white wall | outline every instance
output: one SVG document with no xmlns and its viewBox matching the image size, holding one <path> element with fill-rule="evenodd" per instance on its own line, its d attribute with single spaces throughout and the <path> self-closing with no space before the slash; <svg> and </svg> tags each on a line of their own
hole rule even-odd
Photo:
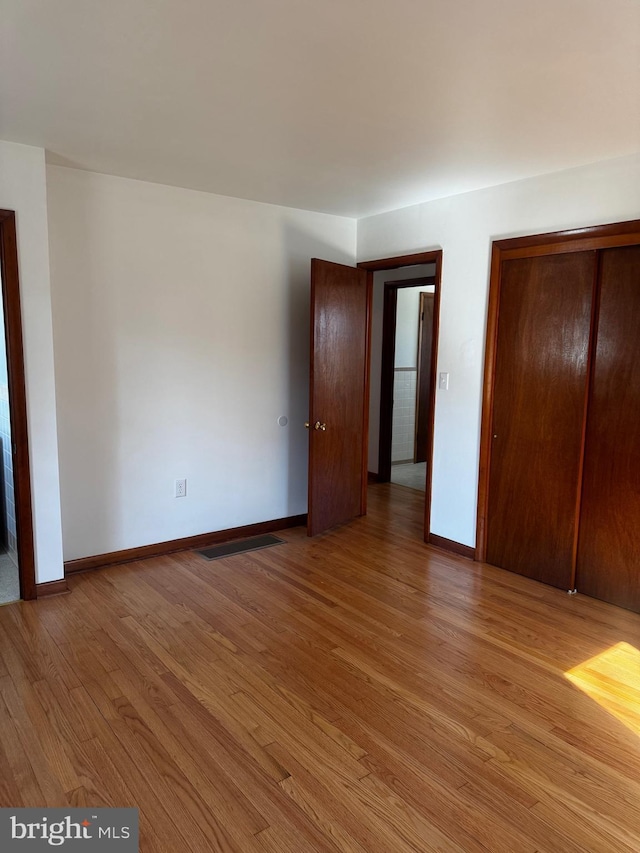
<svg viewBox="0 0 640 853">
<path fill-rule="evenodd" d="M 420 303 L 420 292 L 434 292 L 434 286 L 423 285 L 421 286 L 402 288 L 398 290 L 397 299 L 396 334 L 395 359 L 394 364 L 395 368 L 417 368 L 417 361 Z"/>
<path fill-rule="evenodd" d="M 640 154 L 418 205 L 358 221 L 358 259 L 371 259 L 442 248 L 443 259 L 438 370 L 450 372 L 450 390 L 437 391 L 431 532 L 473 547 L 475 535 L 483 360 L 491 242 L 495 239 L 640 218 Z"/>
<path fill-rule="evenodd" d="M 64 547 L 67 560 L 306 512 L 307 435 L 303 425 L 308 415 L 309 270 L 311 256 L 346 263 L 355 262 L 356 222 L 348 219 L 56 167 L 47 168 Z M 175 499 L 174 479 L 187 478 L 187 498 Z M 276 423 L 282 414 L 290 420 L 285 428 Z"/>
<path fill-rule="evenodd" d="M 384 302 L 384 283 L 388 282 L 430 276 L 435 274 L 435 264 L 426 264 L 375 272 L 373 286 L 370 379 L 369 432 L 368 465 L 369 472 L 378 473 L 380 409 L 380 395 L 382 356 L 382 341 Z M 369 260 L 364 254 L 360 254 L 360 260 Z M 380 256 L 372 254 L 372 258 Z"/>
<path fill-rule="evenodd" d="M 63 573 L 56 423 L 49 260 L 47 224 L 46 183 L 44 150 L 0 141 L 0 208 L 14 210 L 16 214 L 25 363 L 36 570 L 36 582 L 41 583 L 61 578 Z"/>
</svg>

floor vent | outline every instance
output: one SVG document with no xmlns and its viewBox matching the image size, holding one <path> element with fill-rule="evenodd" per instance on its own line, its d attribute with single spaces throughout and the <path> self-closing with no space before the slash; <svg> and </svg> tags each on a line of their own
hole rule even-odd
<svg viewBox="0 0 640 853">
<path fill-rule="evenodd" d="M 210 548 L 197 551 L 196 552 L 208 560 L 213 560 L 266 548 L 282 544 L 286 541 L 270 534 L 257 536 L 242 540 L 224 543 Z"/>
</svg>

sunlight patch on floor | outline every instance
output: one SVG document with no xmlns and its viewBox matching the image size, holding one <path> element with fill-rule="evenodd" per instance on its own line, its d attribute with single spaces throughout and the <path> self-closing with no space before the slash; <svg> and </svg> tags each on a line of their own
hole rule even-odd
<svg viewBox="0 0 640 853">
<path fill-rule="evenodd" d="M 606 710 L 640 736 L 640 651 L 627 643 L 621 642 L 583 663 L 566 672 L 565 677 Z"/>
</svg>

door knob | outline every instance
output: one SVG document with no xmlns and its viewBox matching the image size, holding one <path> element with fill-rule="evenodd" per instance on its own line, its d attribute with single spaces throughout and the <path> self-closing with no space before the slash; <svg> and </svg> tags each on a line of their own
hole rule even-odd
<svg viewBox="0 0 640 853">
<path fill-rule="evenodd" d="M 311 423 L 307 422 L 306 421 L 304 425 L 306 429 L 309 429 L 310 428 L 310 424 Z"/>
<path fill-rule="evenodd" d="M 326 424 L 319 421 L 314 422 L 314 430 L 319 431 L 326 431 Z"/>
</svg>

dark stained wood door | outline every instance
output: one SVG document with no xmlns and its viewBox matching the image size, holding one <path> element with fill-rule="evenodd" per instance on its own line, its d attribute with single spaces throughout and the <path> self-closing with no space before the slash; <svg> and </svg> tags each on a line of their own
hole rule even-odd
<svg viewBox="0 0 640 853">
<path fill-rule="evenodd" d="M 596 262 L 595 251 L 507 260 L 502 263 L 496 353 L 492 440 L 487 519 L 487 562 L 568 590 L 573 578 L 577 529 L 577 508 L 582 458 L 592 300 Z"/>
<path fill-rule="evenodd" d="M 366 512 L 370 295 L 366 271 L 313 258 L 311 269 L 311 350 L 310 375 L 308 535 L 312 536 Z"/>
<path fill-rule="evenodd" d="M 429 436 L 431 425 L 431 372 L 434 302 L 434 294 L 422 292 L 420 296 L 419 330 L 418 339 L 416 411 L 416 425 L 414 459 L 416 463 L 424 462 L 427 458 Z"/>
<path fill-rule="evenodd" d="M 633 246 L 602 251 L 597 338 L 588 413 L 582 502 L 577 567 L 577 587 L 579 592 L 640 612 L 640 246 Z"/>
<path fill-rule="evenodd" d="M 37 596 L 31 484 L 24 354 L 23 349 L 22 319 L 18 262 L 18 249 L 15 211 L 0 210 L 0 295 L 3 305 L 9 403 L 10 429 L 13 446 L 14 495 L 17 532 L 17 550 L 21 598 L 34 600 Z"/>
</svg>

